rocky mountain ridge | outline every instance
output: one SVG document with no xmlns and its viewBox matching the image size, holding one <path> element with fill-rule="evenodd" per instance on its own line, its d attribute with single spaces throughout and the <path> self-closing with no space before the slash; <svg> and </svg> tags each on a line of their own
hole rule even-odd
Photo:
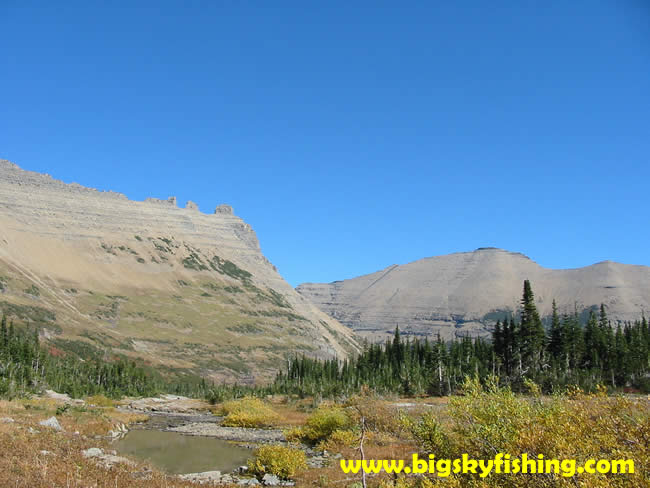
<svg viewBox="0 0 650 488">
<path fill-rule="evenodd" d="M 322 357 L 343 357 L 358 348 L 353 334 L 293 290 L 261 252 L 255 231 L 226 205 L 218 205 L 213 214 L 203 214 L 191 200 L 183 209 L 177 207 L 175 198 L 132 201 L 121 193 L 100 191 L 59 181 L 47 175 L 23 170 L 9 161 L 0 160 L 0 308 L 10 316 L 38 327 L 42 336 L 55 348 L 82 353 L 117 354 L 140 359 L 170 371 L 190 371 L 220 380 L 251 380 L 271 375 L 288 354 L 305 353 Z"/>
<path fill-rule="evenodd" d="M 620 264 L 608 261 L 577 269 L 554 270 L 541 267 L 525 255 L 494 248 L 480 248 L 474 251 L 427 258 L 402 265 L 393 265 L 371 274 L 332 283 L 305 283 L 298 286 L 297 291 L 317 305 L 325 312 L 370 340 L 384 340 L 398 324 L 404 332 L 425 336 L 434 336 L 439 333 L 446 339 L 462 335 L 487 335 L 496 321 L 518 310 L 523 280 L 531 280 L 540 312 L 546 316 L 550 315 L 552 302 L 555 298 L 561 312 L 573 313 L 575 305 L 581 312 L 605 303 L 610 317 L 615 321 L 634 321 L 650 310 L 650 267 Z"/>
</svg>

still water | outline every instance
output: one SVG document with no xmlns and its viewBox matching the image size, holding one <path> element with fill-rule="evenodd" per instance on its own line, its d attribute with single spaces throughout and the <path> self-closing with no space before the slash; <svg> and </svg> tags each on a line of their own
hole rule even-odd
<svg viewBox="0 0 650 488">
<path fill-rule="evenodd" d="M 164 471 L 171 474 L 178 474 L 218 470 L 226 473 L 241 465 L 246 464 L 246 460 L 252 455 L 252 450 L 236 446 L 225 441 L 208 437 L 188 436 L 173 432 L 165 432 L 154 430 L 132 430 L 126 436 L 113 444 L 113 448 L 121 454 L 128 455 L 147 461 Z"/>
</svg>

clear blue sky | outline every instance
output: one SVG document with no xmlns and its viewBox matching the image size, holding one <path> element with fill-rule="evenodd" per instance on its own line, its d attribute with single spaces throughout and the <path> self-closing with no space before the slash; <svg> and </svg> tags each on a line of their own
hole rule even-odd
<svg viewBox="0 0 650 488">
<path fill-rule="evenodd" d="M 191 198 L 206 212 L 225 201 L 258 232 L 263 251 L 290 283 L 344 279 L 423 257 L 490 246 L 522 252 L 547 267 L 578 267 L 606 259 L 650 265 L 650 6 L 645 0 L 590 0 L 414 2 L 354 1 L 125 1 L 121 2 L 0 0 L 0 155 L 27 169 L 48 173 L 64 181 L 123 192 L 132 199 L 176 195 L 182 204 Z"/>
</svg>

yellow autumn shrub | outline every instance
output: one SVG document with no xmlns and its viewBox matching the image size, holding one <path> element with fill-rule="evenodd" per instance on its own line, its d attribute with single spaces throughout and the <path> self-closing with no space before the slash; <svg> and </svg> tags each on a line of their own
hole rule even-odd
<svg viewBox="0 0 650 488">
<path fill-rule="evenodd" d="M 326 440 L 336 431 L 349 430 L 354 426 L 351 419 L 344 409 L 339 407 L 318 407 L 308 418 L 304 426 L 293 430 L 288 434 L 289 440 L 302 441 L 314 445 Z"/>
<path fill-rule="evenodd" d="M 335 430 L 330 434 L 328 438 L 322 441 L 318 445 L 319 449 L 328 451 L 339 452 L 344 448 L 351 448 L 359 446 L 360 437 L 360 433 L 350 430 Z"/>
<path fill-rule="evenodd" d="M 284 479 L 292 478 L 299 470 L 307 469 L 306 456 L 301 449 L 279 445 L 266 445 L 259 448 L 255 451 L 254 456 L 248 463 L 249 471 L 256 475 L 261 476 L 267 473 L 272 474 Z"/>
<path fill-rule="evenodd" d="M 638 488 L 650 486 L 650 411 L 646 400 L 618 396 L 608 396 L 602 388 L 594 394 L 586 394 L 574 387 L 566 393 L 547 397 L 539 396 L 534 385 L 528 385 L 532 395 L 516 395 L 507 388 L 500 388 L 495 380 L 488 381 L 484 387 L 474 378 L 465 381 L 463 395 L 450 398 L 448 414 L 451 418 L 451 425 L 445 428 L 430 414 L 418 419 L 410 419 L 405 424 L 423 453 L 435 453 L 437 458 L 461 458 L 464 453 L 475 459 L 492 459 L 498 453 L 509 454 L 513 460 L 525 453 L 531 458 L 542 454 L 544 459 L 575 459 L 578 467 L 590 459 L 633 459 L 635 467 L 635 474 L 582 474 L 575 477 L 564 477 L 560 474 L 498 474 L 494 472 L 484 479 L 472 474 L 451 476 L 446 479 L 430 477 L 432 482 L 446 487 L 451 483 L 482 488 L 524 488 L 561 487 L 606 488 L 623 487 Z"/>
<path fill-rule="evenodd" d="M 269 405 L 259 398 L 253 397 L 244 397 L 244 398 L 227 402 L 222 405 L 221 412 L 225 417 L 222 425 L 226 426 L 252 428 L 269 427 L 278 421 L 279 416 Z"/>
</svg>

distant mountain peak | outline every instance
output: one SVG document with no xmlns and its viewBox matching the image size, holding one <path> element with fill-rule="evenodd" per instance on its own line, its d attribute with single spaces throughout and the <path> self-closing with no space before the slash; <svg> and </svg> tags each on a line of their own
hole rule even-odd
<svg viewBox="0 0 650 488">
<path fill-rule="evenodd" d="M 583 310 L 605 303 L 612 321 L 638 320 L 644 310 L 650 309 L 650 267 L 625 265 L 611 261 L 606 261 L 582 268 L 554 270 L 542 267 L 524 254 L 493 247 L 485 247 L 470 251 L 426 258 L 332 284 L 306 283 L 298 286 L 297 290 L 327 313 L 367 338 L 382 341 L 393 332 L 396 323 L 409 334 L 434 336 L 438 333 L 448 339 L 458 335 L 487 335 L 495 321 L 518 310 L 523 280 L 530 280 L 542 315 L 550 315 L 552 302 L 555 298 L 561 312 L 573 313 L 574 303 Z"/>
</svg>

